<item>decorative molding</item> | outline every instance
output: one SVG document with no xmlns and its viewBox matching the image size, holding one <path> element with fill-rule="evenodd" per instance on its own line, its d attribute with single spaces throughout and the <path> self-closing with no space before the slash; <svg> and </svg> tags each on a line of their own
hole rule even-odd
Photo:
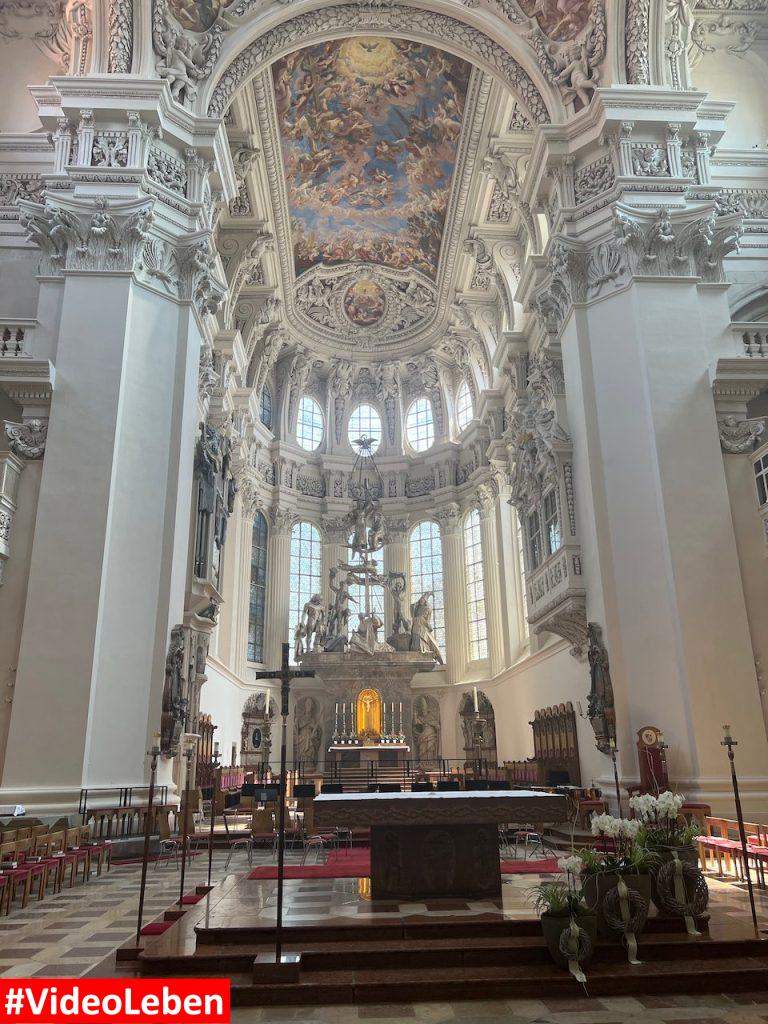
<svg viewBox="0 0 768 1024">
<path fill-rule="evenodd" d="M 153 221 L 152 202 L 147 200 L 111 201 L 100 195 L 89 201 L 62 197 L 54 201 L 47 197 L 45 205 L 24 201 L 20 202 L 21 213 L 20 220 L 27 233 L 27 239 L 41 249 L 40 272 L 45 275 L 58 275 L 67 270 L 112 271 L 130 271 L 134 268 Z"/>
<path fill-rule="evenodd" d="M 535 633 L 539 635 L 544 632 L 550 632 L 563 638 L 569 643 L 571 655 L 579 660 L 584 660 L 589 644 L 589 637 L 585 606 L 582 598 L 569 602 L 567 606 L 560 609 L 535 627 Z"/>
<path fill-rule="evenodd" d="M 301 45 L 310 45 L 313 38 L 327 37 L 336 32 L 365 27 L 373 34 L 379 31 L 396 35 L 400 32 L 433 38 L 438 47 L 443 39 L 450 38 L 456 46 L 472 54 L 479 65 L 488 64 L 505 80 L 524 108 L 524 113 L 536 124 L 550 123 L 550 118 L 544 100 L 528 74 L 502 46 L 480 31 L 448 16 L 395 4 L 374 10 L 368 5 L 349 4 L 332 6 L 302 14 L 275 27 L 256 40 L 235 58 L 219 79 L 209 102 L 207 113 L 212 117 L 221 116 L 227 108 L 240 85 L 270 64 L 279 56 Z"/>
<path fill-rule="evenodd" d="M 45 452 L 48 426 L 47 420 L 32 419 L 22 424 L 5 423 L 5 434 L 10 450 L 21 459 L 36 460 L 42 458 Z"/>
<path fill-rule="evenodd" d="M 719 424 L 719 434 L 722 451 L 727 454 L 743 454 L 752 452 L 758 439 L 763 433 L 766 425 L 760 421 L 743 419 L 739 421 L 735 415 L 726 415 Z"/>
<path fill-rule="evenodd" d="M 215 23 L 205 32 L 191 33 L 184 31 L 172 13 L 168 0 L 152 0 L 152 41 L 156 57 L 155 68 L 160 78 L 168 81 L 173 99 L 183 105 L 192 105 L 197 95 L 198 84 L 210 76 L 220 56 L 223 33 L 229 26 L 223 21 L 221 10 Z"/>
<path fill-rule="evenodd" d="M 560 91 L 564 103 L 569 104 L 578 100 L 582 107 L 588 106 L 600 82 L 600 66 L 605 58 L 607 47 L 607 26 L 604 0 L 591 0 L 589 19 L 576 37 L 560 43 L 551 41 L 536 21 L 525 36 L 535 55 L 540 68 L 546 79 Z"/>
<path fill-rule="evenodd" d="M 650 16 L 651 0 L 626 0 L 626 10 L 624 30 L 626 79 L 629 85 L 650 85 L 650 76 L 649 46 L 650 42 Z"/>
<path fill-rule="evenodd" d="M 133 46 L 133 0 L 109 0 L 109 45 L 108 72 L 116 74 L 129 74 L 132 66 Z"/>
<path fill-rule="evenodd" d="M 615 172 L 612 157 L 608 155 L 604 155 L 593 162 L 577 170 L 574 177 L 575 201 L 576 205 L 592 200 L 597 196 L 609 190 L 615 183 Z"/>
</svg>

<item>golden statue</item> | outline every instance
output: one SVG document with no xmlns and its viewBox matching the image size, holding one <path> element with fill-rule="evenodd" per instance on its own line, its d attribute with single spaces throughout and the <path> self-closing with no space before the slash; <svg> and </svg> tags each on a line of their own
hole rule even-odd
<svg viewBox="0 0 768 1024">
<path fill-rule="evenodd" d="M 364 689 L 358 694 L 357 703 L 357 734 L 364 737 L 380 737 L 382 730 L 382 708 L 381 697 L 375 689 Z"/>
</svg>

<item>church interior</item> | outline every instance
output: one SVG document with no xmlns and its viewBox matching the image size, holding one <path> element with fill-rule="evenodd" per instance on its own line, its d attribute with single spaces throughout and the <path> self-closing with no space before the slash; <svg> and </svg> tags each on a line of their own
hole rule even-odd
<svg viewBox="0 0 768 1024">
<path fill-rule="evenodd" d="M 768 432 L 768 0 L 0 0 L 0 965 L 2 978 L 229 978 L 234 1019 L 489 1021 L 768 1021 Z"/>
</svg>

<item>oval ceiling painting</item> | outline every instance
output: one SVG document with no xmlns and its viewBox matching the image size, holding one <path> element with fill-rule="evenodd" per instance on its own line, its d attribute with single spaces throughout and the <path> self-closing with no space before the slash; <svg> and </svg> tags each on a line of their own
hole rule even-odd
<svg viewBox="0 0 768 1024">
<path fill-rule="evenodd" d="M 383 289 L 373 280 L 366 278 L 362 278 L 350 286 L 344 297 L 344 307 L 346 315 L 356 326 L 369 327 L 375 324 L 382 318 L 385 308 L 385 295 Z"/>
<path fill-rule="evenodd" d="M 211 28 L 218 18 L 222 5 L 221 0 L 169 0 L 169 8 L 182 27 L 190 31 L 199 33 L 204 32 Z"/>
</svg>

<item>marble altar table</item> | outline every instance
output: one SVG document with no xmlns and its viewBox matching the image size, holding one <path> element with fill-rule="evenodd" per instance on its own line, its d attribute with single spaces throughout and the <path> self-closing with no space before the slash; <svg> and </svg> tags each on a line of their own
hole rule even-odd
<svg viewBox="0 0 768 1024">
<path fill-rule="evenodd" d="M 540 825 L 564 821 L 567 817 L 567 802 L 563 795 L 526 791 L 488 791 L 467 792 L 322 794 L 314 800 L 314 825 L 316 829 L 371 826 L 371 891 L 374 899 L 449 897 L 482 898 L 499 897 L 501 893 L 498 829 L 500 823 Z"/>
</svg>

